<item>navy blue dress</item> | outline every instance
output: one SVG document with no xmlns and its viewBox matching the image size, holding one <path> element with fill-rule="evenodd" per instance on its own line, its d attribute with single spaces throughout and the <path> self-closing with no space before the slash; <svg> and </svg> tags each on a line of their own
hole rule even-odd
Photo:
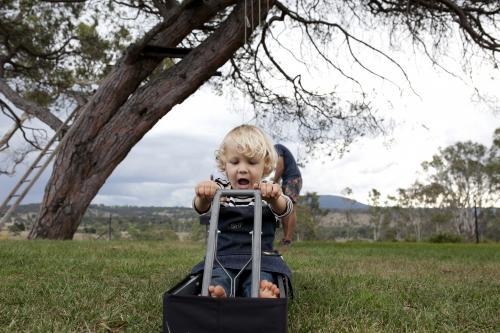
<svg viewBox="0 0 500 333">
<path fill-rule="evenodd" d="M 254 206 L 227 207 L 221 206 L 219 214 L 219 225 L 218 229 L 222 232 L 218 234 L 217 249 L 217 258 L 225 268 L 235 269 L 239 270 L 250 260 L 252 250 L 251 244 L 251 235 L 248 233 L 253 230 L 254 212 Z M 282 257 L 272 249 L 275 236 L 276 226 L 276 219 L 269 206 L 262 206 L 262 239 L 261 244 L 262 248 L 261 265 L 261 270 L 273 273 L 280 273 L 286 275 L 291 281 L 291 272 Z M 204 271 L 204 260 L 191 269 L 194 274 Z M 247 265 L 246 270 L 251 270 L 251 265 Z M 220 266 L 215 262 L 214 267 Z"/>
</svg>

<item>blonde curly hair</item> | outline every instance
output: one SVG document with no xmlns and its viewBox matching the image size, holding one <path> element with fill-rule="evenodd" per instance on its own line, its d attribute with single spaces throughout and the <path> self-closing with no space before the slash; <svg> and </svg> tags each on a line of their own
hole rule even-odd
<svg viewBox="0 0 500 333">
<path fill-rule="evenodd" d="M 275 169 L 278 157 L 276 151 L 272 142 L 264 132 L 256 126 L 250 125 L 240 125 L 229 132 L 225 137 L 216 153 L 216 158 L 217 166 L 220 171 L 225 171 L 225 166 L 227 162 L 226 155 L 226 146 L 229 141 L 231 141 L 237 145 L 238 152 L 243 154 L 247 157 L 252 158 L 256 158 L 260 160 L 264 159 L 264 171 L 263 176 L 265 177 L 272 173 Z"/>
</svg>

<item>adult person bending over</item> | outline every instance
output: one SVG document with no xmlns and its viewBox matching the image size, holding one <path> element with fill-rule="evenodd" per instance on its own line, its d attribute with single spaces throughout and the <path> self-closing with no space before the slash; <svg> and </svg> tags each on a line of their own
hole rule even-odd
<svg viewBox="0 0 500 333">
<path fill-rule="evenodd" d="M 290 215 L 282 219 L 284 237 L 281 241 L 281 245 L 290 245 L 292 241 L 296 224 L 296 204 L 299 198 L 300 191 L 302 187 L 302 180 L 301 173 L 298 167 L 295 159 L 291 152 L 282 144 L 275 144 L 274 146 L 279 157 L 275 171 L 274 180 L 275 183 L 279 183 L 281 178 L 281 184 L 283 193 L 291 199 L 293 203 L 293 209 Z"/>
</svg>

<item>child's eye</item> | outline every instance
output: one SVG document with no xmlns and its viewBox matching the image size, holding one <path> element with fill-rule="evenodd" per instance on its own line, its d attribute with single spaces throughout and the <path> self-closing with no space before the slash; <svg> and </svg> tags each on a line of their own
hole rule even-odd
<svg viewBox="0 0 500 333">
<path fill-rule="evenodd" d="M 238 160 L 234 159 L 232 159 L 228 162 L 231 164 L 237 164 L 238 162 Z"/>
<path fill-rule="evenodd" d="M 253 159 L 252 159 L 248 162 L 252 165 L 258 164 L 258 161 Z"/>
</svg>

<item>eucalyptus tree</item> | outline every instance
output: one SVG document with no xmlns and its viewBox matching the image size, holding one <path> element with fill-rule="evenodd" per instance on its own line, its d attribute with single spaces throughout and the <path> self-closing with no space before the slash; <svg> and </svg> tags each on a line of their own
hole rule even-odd
<svg viewBox="0 0 500 333">
<path fill-rule="evenodd" d="M 40 149 L 51 132 L 57 131 L 62 124 L 63 110 L 85 104 L 99 78 L 103 76 L 114 52 L 121 39 L 116 36 L 111 37 L 116 45 L 112 46 L 113 42 L 102 39 L 96 31 L 96 22 L 87 24 L 77 19 L 85 13 L 83 3 L 70 6 L 54 6 L 46 4 L 35 5 L 36 1 L 9 1 L 1 0 L 0 8 L 0 110 L 8 124 L 0 138 L 0 152 L 12 157 L 0 165 L 0 174 L 13 174 L 16 166 L 29 152 Z M 15 139 L 18 132 L 25 144 L 20 145 Z M 38 123 L 33 124 L 32 119 L 36 119 Z"/>
<path fill-rule="evenodd" d="M 369 193 L 368 200 L 369 208 L 370 222 L 373 226 L 373 240 L 376 241 L 380 240 L 381 229 L 384 215 L 380 200 L 381 198 L 381 193 L 376 189 L 372 189 Z"/>
<path fill-rule="evenodd" d="M 354 219 L 353 221 L 352 210 L 352 206 L 353 206 L 355 202 L 356 201 L 352 199 L 353 191 L 350 187 L 346 187 L 341 191 L 342 199 L 343 203 L 344 201 L 345 209 L 344 211 L 346 219 L 347 236 L 348 240 L 351 236 L 350 231 L 353 227 Z"/>
<path fill-rule="evenodd" d="M 415 196 L 411 189 L 405 189 L 399 188 L 397 198 L 397 205 L 399 214 L 399 218 L 401 219 L 403 224 L 406 224 L 409 228 L 411 225 L 414 237 L 415 241 L 420 241 L 422 237 L 421 227 L 422 223 L 421 217 L 416 208 L 415 201 Z"/>
<path fill-rule="evenodd" d="M 453 145 L 440 149 L 438 154 L 434 155 L 431 160 L 421 163 L 426 179 L 418 182 L 413 187 L 413 191 L 422 204 L 444 210 L 452 211 L 454 223 L 457 232 L 463 235 L 472 237 L 474 233 L 473 207 L 481 208 L 498 204 L 499 194 L 498 179 L 499 165 L 498 161 L 500 157 L 499 152 L 495 145 L 495 138 L 490 149 L 481 144 L 470 141 L 458 142 Z"/>
<path fill-rule="evenodd" d="M 317 239 L 317 231 L 319 222 L 321 217 L 327 215 L 327 210 L 322 209 L 320 208 L 319 197 L 316 192 L 307 192 L 306 194 L 299 197 L 297 208 L 298 220 L 302 222 L 297 225 L 296 233 L 298 240 L 312 240 Z"/>
<path fill-rule="evenodd" d="M 434 63 L 438 63 L 438 55 L 451 43 L 460 42 L 465 58 L 478 54 L 495 64 L 500 45 L 497 35 L 500 5 L 497 1 L 447 0 L 371 1 L 295 0 L 116 0 L 97 1 L 73 0 L 0 0 L 0 87 L 2 112 L 12 119 L 12 128 L 3 136 L 1 150 L 9 146 L 10 132 L 21 131 L 34 147 L 40 146 L 24 119 L 36 118 L 52 129 L 61 125 L 57 110 L 79 107 L 78 116 L 62 140 L 45 193 L 38 219 L 30 233 L 30 238 L 71 239 L 89 203 L 119 163 L 156 122 L 207 82 L 219 90 L 240 89 L 254 106 L 257 117 L 264 124 L 274 124 L 277 135 L 286 135 L 285 127 L 278 125 L 290 122 L 307 147 L 326 146 L 341 151 L 359 136 L 381 132 L 383 128 L 370 103 L 370 96 L 363 88 L 364 74 L 357 77 L 351 69 L 356 67 L 375 77 L 386 79 L 373 60 L 382 60 L 400 70 L 401 77 L 407 75 L 391 55 L 363 39 L 363 31 L 376 32 L 386 40 L 388 45 L 398 47 L 398 40 L 409 40 Z M 317 66 L 316 73 L 330 72 L 327 77 L 336 79 L 325 87 L 315 86 L 315 80 L 307 79 L 305 73 Z M 334 83 L 343 85 L 350 81 L 349 92 L 344 95 Z M 27 113 L 19 116 L 18 110 Z"/>
<path fill-rule="evenodd" d="M 489 178 L 489 191 L 492 195 L 490 199 L 491 202 L 495 202 L 498 206 L 500 199 L 500 127 L 494 131 L 492 143 L 489 149 L 487 154 L 486 171 Z"/>
</svg>

